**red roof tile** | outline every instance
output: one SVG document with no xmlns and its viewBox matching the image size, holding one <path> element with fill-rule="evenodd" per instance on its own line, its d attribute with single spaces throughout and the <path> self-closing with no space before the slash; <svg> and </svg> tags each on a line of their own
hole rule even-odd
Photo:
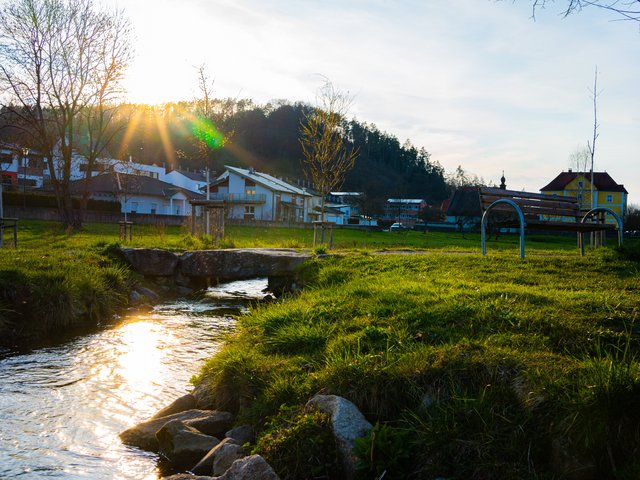
<svg viewBox="0 0 640 480">
<path fill-rule="evenodd" d="M 624 186 L 615 182 L 607 172 L 594 172 L 594 185 L 598 191 L 623 192 L 628 193 Z M 546 186 L 540 189 L 540 191 L 560 191 L 564 190 L 566 186 L 577 177 L 578 172 L 572 172 L 562 172 Z M 587 173 L 579 173 L 589 180 L 591 175 L 588 171 Z"/>
</svg>

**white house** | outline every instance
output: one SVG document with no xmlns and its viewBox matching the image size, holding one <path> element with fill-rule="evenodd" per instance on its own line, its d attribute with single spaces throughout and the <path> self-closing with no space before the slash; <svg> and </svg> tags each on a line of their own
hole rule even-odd
<svg viewBox="0 0 640 480">
<path fill-rule="evenodd" d="M 16 185 L 30 189 L 43 186 L 43 171 L 46 165 L 41 154 L 26 148 L 21 148 L 12 144 L 3 143 L 0 143 L 0 172 L 3 184 Z"/>
<path fill-rule="evenodd" d="M 160 177 L 160 180 L 164 181 L 173 185 L 181 187 L 194 192 L 200 192 L 206 187 L 207 181 L 206 175 L 202 172 L 185 170 L 171 170 Z"/>
<path fill-rule="evenodd" d="M 347 204 L 341 204 L 326 202 L 325 205 L 325 213 L 324 217 L 326 222 L 331 222 L 337 225 L 345 225 L 349 224 L 349 220 L 351 216 L 351 206 Z M 320 215 L 321 207 L 322 206 L 318 206 L 317 209 Z"/>
<path fill-rule="evenodd" d="M 216 179 L 210 188 L 210 199 L 224 201 L 228 206 L 228 218 L 247 219 L 296 223 L 310 222 L 315 219 L 314 206 L 320 203 L 320 199 L 305 189 L 291 184 L 272 176 L 255 170 L 226 166 L 226 171 Z"/>
<path fill-rule="evenodd" d="M 131 175 L 119 172 L 109 172 L 91 177 L 89 186 L 90 198 L 96 199 L 117 201 L 121 203 L 121 212 L 126 213 L 133 213 L 187 216 L 191 214 L 190 199 L 202 199 L 203 195 L 170 184 L 149 176 Z M 82 192 L 84 188 L 84 179 L 71 182 L 72 191 Z"/>
</svg>

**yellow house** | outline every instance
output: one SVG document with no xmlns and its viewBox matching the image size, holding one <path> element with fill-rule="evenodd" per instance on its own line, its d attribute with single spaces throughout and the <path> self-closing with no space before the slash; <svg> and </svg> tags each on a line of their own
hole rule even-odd
<svg viewBox="0 0 640 480">
<path fill-rule="evenodd" d="M 591 196 L 591 172 L 574 172 L 570 169 L 566 172 L 562 172 L 546 186 L 540 189 L 542 194 L 576 197 L 581 203 L 582 208 L 586 211 L 592 207 Z M 607 172 L 593 172 L 594 194 L 594 207 L 603 207 L 608 208 L 615 212 L 623 221 L 627 208 L 628 193 L 624 186 L 615 182 Z M 607 222 L 615 223 L 615 219 L 607 214 Z"/>
</svg>

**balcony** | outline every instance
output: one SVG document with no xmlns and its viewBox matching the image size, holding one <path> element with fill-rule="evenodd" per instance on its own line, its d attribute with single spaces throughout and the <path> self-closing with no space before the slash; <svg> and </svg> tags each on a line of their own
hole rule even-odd
<svg viewBox="0 0 640 480">
<path fill-rule="evenodd" d="M 266 194 L 245 194 L 223 193 L 210 193 L 210 201 L 217 201 L 226 203 L 231 204 L 264 204 L 266 201 Z"/>
</svg>

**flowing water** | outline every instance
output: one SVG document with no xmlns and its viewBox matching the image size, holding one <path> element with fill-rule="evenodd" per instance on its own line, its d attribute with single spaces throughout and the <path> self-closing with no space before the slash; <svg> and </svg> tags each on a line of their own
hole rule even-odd
<svg viewBox="0 0 640 480">
<path fill-rule="evenodd" d="M 103 479 L 156 479 L 160 474 L 157 455 L 123 445 L 118 438 L 119 432 L 146 419 L 178 397 L 190 391 L 189 380 L 206 358 L 212 355 L 220 343 L 222 334 L 233 328 L 234 320 L 230 313 L 246 310 L 251 299 L 260 298 L 266 285 L 266 278 L 230 283 L 209 289 L 203 298 L 196 300 L 182 300 L 161 304 L 147 312 L 127 315 L 100 331 L 78 336 L 53 346 L 39 347 L 26 352 L 0 351 L 0 479 L 80 478 Z"/>
</svg>

